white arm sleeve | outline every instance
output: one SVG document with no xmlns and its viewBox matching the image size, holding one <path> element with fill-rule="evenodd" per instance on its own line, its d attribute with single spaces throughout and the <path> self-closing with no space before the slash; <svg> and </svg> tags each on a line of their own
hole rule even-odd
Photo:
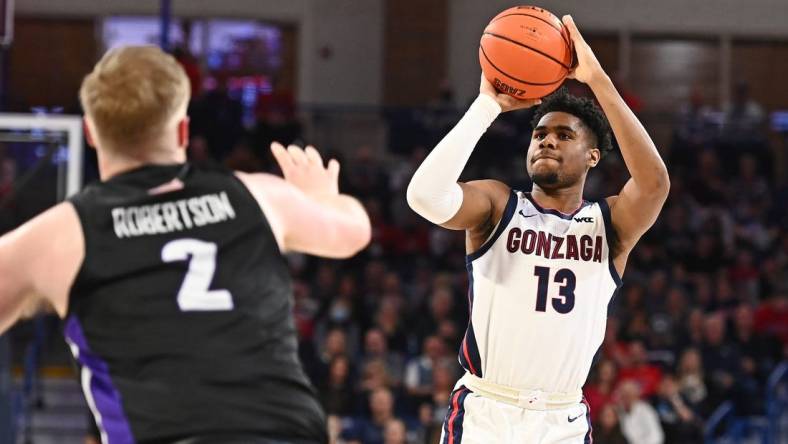
<svg viewBox="0 0 788 444">
<path fill-rule="evenodd" d="M 438 144 L 425 159 L 415 173 L 409 184 L 407 191 L 407 200 L 410 207 L 417 213 L 426 219 L 436 224 L 441 224 L 451 219 L 460 209 L 463 199 L 463 191 L 457 182 L 476 144 L 490 125 L 501 112 L 501 108 L 492 97 L 480 94 L 460 121 Z"/>
</svg>

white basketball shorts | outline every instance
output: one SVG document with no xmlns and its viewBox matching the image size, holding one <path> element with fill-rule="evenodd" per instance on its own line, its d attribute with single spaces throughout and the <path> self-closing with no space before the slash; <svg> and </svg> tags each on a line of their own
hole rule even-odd
<svg viewBox="0 0 788 444">
<path fill-rule="evenodd" d="M 573 444 L 593 444 L 589 405 L 584 400 L 576 405 L 553 410 L 532 410 L 482 396 L 473 392 L 463 385 L 459 385 L 451 394 L 449 407 L 443 426 L 441 444 Z"/>
</svg>

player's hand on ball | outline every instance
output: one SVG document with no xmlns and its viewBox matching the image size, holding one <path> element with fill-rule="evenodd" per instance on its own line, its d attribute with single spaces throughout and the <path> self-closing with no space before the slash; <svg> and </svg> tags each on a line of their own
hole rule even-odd
<svg viewBox="0 0 788 444">
<path fill-rule="evenodd" d="M 286 148 L 275 141 L 271 145 L 271 150 L 284 175 L 285 180 L 294 185 L 310 197 L 317 198 L 338 195 L 338 177 L 340 166 L 337 160 L 331 159 L 325 167 L 319 152 L 312 146 L 307 146 L 305 150 L 295 145 L 291 145 Z"/>
<path fill-rule="evenodd" d="M 480 93 L 490 96 L 498 103 L 502 110 L 504 112 L 532 107 L 541 103 L 541 99 L 530 99 L 520 100 L 506 94 L 498 92 L 495 88 L 486 78 L 483 73 L 481 76 Z"/>
<path fill-rule="evenodd" d="M 577 58 L 577 66 L 569 73 L 568 77 L 587 84 L 598 78 L 605 75 L 604 71 L 592 50 L 580 33 L 573 19 L 570 15 L 565 15 L 562 19 L 563 24 L 568 28 Z"/>
</svg>

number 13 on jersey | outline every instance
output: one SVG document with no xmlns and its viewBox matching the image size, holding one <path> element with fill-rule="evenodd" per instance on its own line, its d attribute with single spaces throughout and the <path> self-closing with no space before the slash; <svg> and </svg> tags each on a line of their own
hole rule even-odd
<svg viewBox="0 0 788 444">
<path fill-rule="evenodd" d="M 553 281 L 562 285 L 559 289 L 559 297 L 553 297 L 551 301 L 553 309 L 558 313 L 565 314 L 571 312 L 574 307 L 575 301 L 575 296 L 574 292 L 576 285 L 576 276 L 570 269 L 562 268 L 555 273 Z M 537 295 L 536 302 L 536 311 L 546 312 L 547 298 L 550 276 L 550 267 L 535 266 L 534 275 L 538 277 Z"/>
</svg>

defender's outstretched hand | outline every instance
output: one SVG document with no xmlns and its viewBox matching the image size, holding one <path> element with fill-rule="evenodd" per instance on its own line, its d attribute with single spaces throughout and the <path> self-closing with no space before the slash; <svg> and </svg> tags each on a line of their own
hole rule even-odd
<svg viewBox="0 0 788 444">
<path fill-rule="evenodd" d="M 562 21 L 569 31 L 577 58 L 577 66 L 569 73 L 568 77 L 587 84 L 605 75 L 606 75 L 595 55 L 580 33 L 573 19 L 569 14 L 562 17 Z"/>
<path fill-rule="evenodd" d="M 532 99 L 520 100 L 506 94 L 498 92 L 495 88 L 486 78 L 483 73 L 481 76 L 480 93 L 492 97 L 498 104 L 501 108 L 502 112 L 528 108 L 542 103 L 540 99 Z"/>
<path fill-rule="evenodd" d="M 314 198 L 320 198 L 328 196 L 334 196 L 339 194 L 338 186 L 339 162 L 332 158 L 325 167 L 319 152 L 312 146 L 307 146 L 305 150 L 295 145 L 291 145 L 286 148 L 277 142 L 272 142 L 271 150 L 283 173 L 285 180 L 294 185 L 307 195 Z"/>
</svg>

